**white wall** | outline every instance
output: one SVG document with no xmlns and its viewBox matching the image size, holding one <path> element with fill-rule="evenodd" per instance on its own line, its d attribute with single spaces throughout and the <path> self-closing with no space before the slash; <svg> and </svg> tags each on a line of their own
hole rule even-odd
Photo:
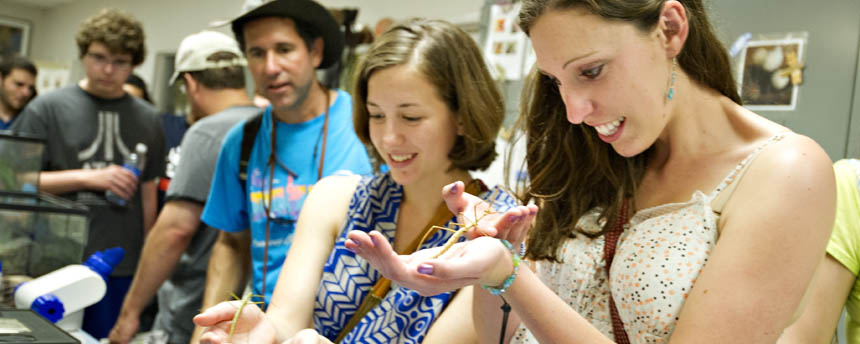
<svg viewBox="0 0 860 344">
<path fill-rule="evenodd" d="M 46 10 L 45 21 L 46 31 L 51 33 L 42 40 L 35 42 L 39 54 L 32 54 L 35 59 L 78 65 L 78 51 L 73 39 L 81 21 L 106 7 L 116 8 L 129 12 L 142 22 L 146 36 L 147 57 L 137 71 L 146 81 L 151 81 L 154 67 L 154 58 L 156 52 L 174 51 L 183 37 L 206 28 L 211 20 L 224 19 L 239 11 L 242 3 L 231 0 L 196 0 L 192 1 L 174 0 L 150 0 L 146 1 L 126 0 L 81 0 Z M 222 31 L 229 32 L 225 27 Z"/>
<path fill-rule="evenodd" d="M 10 9 L 18 17 L 33 17 L 35 34 L 31 42 L 31 57 L 37 60 L 55 62 L 67 65 L 78 66 L 77 49 L 74 43 L 74 36 L 81 21 L 105 7 L 117 8 L 131 13 L 143 23 L 147 41 L 147 58 L 136 72 L 150 83 L 154 72 L 154 57 L 157 52 L 174 52 L 183 37 L 208 27 L 211 21 L 233 17 L 240 12 L 243 0 L 79 0 L 43 11 L 23 7 Z M 322 4 L 328 7 L 359 7 L 358 21 L 373 27 L 378 19 L 388 17 L 398 19 L 416 16 L 444 19 L 457 23 L 476 21 L 484 0 L 437 0 L 432 3 L 414 0 L 393 1 L 389 0 L 321 0 Z M 4 3 L 0 13 L 7 11 L 8 4 Z M 229 32 L 229 27 L 223 27 L 220 31 Z"/>
<path fill-rule="evenodd" d="M 483 0 L 436 0 L 430 1 L 418 0 L 318 0 L 326 6 L 332 8 L 359 8 L 358 22 L 369 25 L 372 30 L 377 21 L 385 17 L 390 17 L 396 20 L 414 17 L 421 17 L 433 19 L 443 19 L 458 24 L 473 21 L 478 21 L 481 8 L 484 2 Z"/>
</svg>

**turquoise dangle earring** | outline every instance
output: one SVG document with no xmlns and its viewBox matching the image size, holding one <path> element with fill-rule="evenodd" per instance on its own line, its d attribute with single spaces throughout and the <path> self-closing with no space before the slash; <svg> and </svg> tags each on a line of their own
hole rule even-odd
<svg viewBox="0 0 860 344">
<path fill-rule="evenodd" d="M 674 97 L 674 86 L 676 78 L 676 73 L 675 69 L 677 64 L 677 58 L 673 58 L 673 62 L 671 72 L 668 91 L 667 92 L 666 97 L 670 102 Z"/>
</svg>

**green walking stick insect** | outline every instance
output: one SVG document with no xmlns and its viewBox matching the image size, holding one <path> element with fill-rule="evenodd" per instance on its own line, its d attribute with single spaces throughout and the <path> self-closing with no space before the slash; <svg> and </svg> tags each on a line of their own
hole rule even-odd
<svg viewBox="0 0 860 344">
<path fill-rule="evenodd" d="M 244 296 L 245 297 L 240 298 L 235 294 L 231 292 L 231 296 L 236 300 L 242 300 L 239 306 L 234 314 L 230 328 L 228 336 L 228 343 L 233 343 L 233 337 L 236 327 L 239 318 L 244 307 L 249 304 L 255 304 L 259 305 L 264 303 L 263 301 L 251 302 L 251 298 L 255 297 L 263 299 L 263 295 L 257 295 L 249 293 Z"/>
<path fill-rule="evenodd" d="M 440 251 L 435 254 L 432 258 L 434 259 L 439 257 L 447 251 L 467 232 L 472 229 L 477 228 L 479 222 L 486 216 L 490 214 L 496 213 L 489 208 L 484 210 L 482 214 L 478 217 L 478 209 L 473 207 L 475 220 L 471 223 L 465 224 L 454 222 L 452 224 L 455 228 L 442 227 L 433 225 L 430 231 L 427 231 L 421 239 L 421 244 L 425 241 L 431 233 L 434 233 L 433 229 L 440 229 L 452 232 L 454 233 L 446 242 L 442 247 Z M 495 199 L 495 194 L 498 190 L 488 199 Z M 456 227 L 460 227 L 460 229 L 456 229 Z"/>
</svg>

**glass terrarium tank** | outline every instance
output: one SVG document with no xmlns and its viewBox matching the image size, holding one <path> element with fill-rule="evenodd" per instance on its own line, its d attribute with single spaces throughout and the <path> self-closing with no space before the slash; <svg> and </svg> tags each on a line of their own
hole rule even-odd
<svg viewBox="0 0 860 344">
<path fill-rule="evenodd" d="M 44 148 L 44 144 L 43 140 L 26 136 L 14 135 L 0 131 L 0 191 L 17 191 L 34 193 L 38 191 L 39 174 L 41 167 Z"/>
<path fill-rule="evenodd" d="M 81 204 L 50 195 L 38 193 L 39 176 L 44 148 L 44 142 L 40 139 L 0 132 L 0 258 L 4 275 L 26 275 L 32 277 L 37 277 L 67 265 L 81 262 L 88 235 L 89 221 L 87 208 Z"/>
<path fill-rule="evenodd" d="M 67 200 L 43 194 L 0 192 L 0 257 L 5 275 L 23 275 L 37 277 L 70 264 L 76 264 L 81 262 L 88 235 L 88 211 L 86 207 Z"/>
</svg>

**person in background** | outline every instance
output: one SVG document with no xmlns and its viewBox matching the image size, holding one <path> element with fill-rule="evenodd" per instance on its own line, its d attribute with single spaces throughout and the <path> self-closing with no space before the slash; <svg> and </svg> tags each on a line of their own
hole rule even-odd
<svg viewBox="0 0 860 344">
<path fill-rule="evenodd" d="M 248 61 L 248 67 L 258 91 L 272 103 L 262 114 L 234 127 L 225 137 L 215 170 L 212 186 L 202 214 L 203 223 L 221 230 L 211 254 L 203 303 L 204 309 L 230 298 L 231 293 L 241 294 L 248 277 L 252 276 L 252 292 L 269 302 L 284 260 L 291 246 L 297 218 L 308 192 L 319 179 L 332 174 L 369 174 L 371 168 L 366 150 L 352 128 L 352 99 L 346 92 L 324 88 L 317 79 L 316 69 L 330 67 L 340 59 L 344 41 L 338 25 L 324 7 L 311 0 L 274 0 L 252 8 L 232 21 L 231 28 Z M 193 340 L 203 331 L 199 325 Z"/>
<path fill-rule="evenodd" d="M 188 111 L 183 115 L 178 115 L 168 111 L 160 115 L 162 125 L 165 135 L 165 149 L 167 153 L 165 159 L 165 169 L 159 177 L 157 182 L 158 202 L 158 206 L 159 214 L 165 204 L 166 193 L 174 176 L 180 157 L 180 144 L 187 131 L 200 117 L 193 111 Z M 148 97 L 145 87 L 142 92 Z"/>
<path fill-rule="evenodd" d="M 508 225 L 481 221 L 484 232 L 496 232 L 498 238 L 482 237 L 458 244 L 437 259 L 425 251 L 399 257 L 378 233 L 351 232 L 347 244 L 394 282 L 427 296 L 475 284 L 473 311 L 478 337 L 487 342 L 536 343 L 773 343 L 795 318 L 824 251 L 833 224 L 836 197 L 833 172 L 828 154 L 815 142 L 742 107 L 727 52 L 713 32 L 702 0 L 589 0 L 523 0 L 518 25 L 530 37 L 536 53 L 536 71 L 525 90 L 522 119 L 527 140 L 527 165 L 530 179 L 523 202 L 535 201 L 541 209 L 528 235 Z M 484 203 L 451 184 L 442 190 L 450 209 L 470 214 L 474 205 Z M 527 241 L 525 256 L 534 261 L 534 270 L 521 266 L 518 245 Z M 506 319 L 500 306 L 506 302 L 513 310 Z"/>
<path fill-rule="evenodd" d="M 222 139 L 229 129 L 237 123 L 263 110 L 253 106 L 246 92 L 244 72 L 245 60 L 234 39 L 221 33 L 210 31 L 203 31 L 188 36 L 181 42 L 177 54 L 175 74 L 170 83 L 184 82 L 194 118 L 199 118 L 183 137 L 179 162 L 167 193 L 166 203 L 145 243 L 139 265 L 129 291 L 125 299 L 120 316 L 110 335 L 111 343 L 128 343 L 137 331 L 141 312 L 149 300 L 158 293 L 158 311 L 153 329 L 167 332 L 169 343 L 189 343 L 194 326 L 191 319 L 200 310 L 211 248 L 219 232 L 204 225 L 199 219 L 207 198 Z"/>
<path fill-rule="evenodd" d="M 76 35 L 76 41 L 86 77 L 75 84 L 38 97 L 27 106 L 13 126 L 14 131 L 32 134 L 46 138 L 46 149 L 39 182 L 41 191 L 59 195 L 86 205 L 90 208 L 90 225 L 88 239 L 83 256 L 87 257 L 96 251 L 118 246 L 125 250 L 124 259 L 116 266 L 107 282 L 107 293 L 102 301 L 85 309 L 83 329 L 96 338 L 106 337 L 117 316 L 137 265 L 144 238 L 154 222 L 156 213 L 156 194 L 155 179 L 164 168 L 164 143 L 163 132 L 154 108 L 150 104 L 126 93 L 123 86 L 134 67 L 142 63 L 145 56 L 144 33 L 140 22 L 128 14 L 115 10 L 106 9 L 83 21 Z M 147 147 L 146 155 L 140 158 L 146 163 L 138 176 L 122 166 L 139 143 Z M 125 205 L 114 204 L 105 198 L 108 191 L 125 200 Z"/>
<path fill-rule="evenodd" d="M 128 93 L 141 99 L 142 99 L 151 104 L 154 104 L 149 94 L 148 89 L 145 82 L 141 77 L 136 74 L 131 73 L 122 88 Z"/>
<path fill-rule="evenodd" d="M 12 56 L 0 57 L 0 130 L 8 130 L 16 119 L 21 111 L 36 95 L 36 91 L 35 84 L 38 70 L 35 65 L 27 59 L 21 56 L 11 55 Z"/>
<path fill-rule="evenodd" d="M 455 180 L 462 180 L 469 184 L 466 190 L 493 204 L 493 211 L 503 212 L 516 205 L 514 197 L 498 187 L 489 190 L 480 180 L 471 178 L 469 171 L 486 168 L 496 158 L 495 139 L 503 119 L 503 101 L 485 65 L 478 47 L 468 34 L 450 23 L 434 20 L 415 19 L 393 26 L 370 47 L 357 75 L 354 120 L 356 131 L 365 143 L 373 146 L 375 155 L 391 167 L 389 172 L 371 177 L 337 176 L 324 178 L 310 193 L 301 213 L 293 248 L 287 258 L 270 305 L 263 317 L 256 306 L 249 306 L 243 311 L 234 340 L 240 342 L 239 335 L 258 343 L 280 342 L 310 325 L 323 342 L 344 338 L 340 343 L 361 343 L 372 339 L 388 343 L 448 343 L 453 337 L 458 344 L 476 340 L 470 316 L 471 288 L 426 298 L 397 285 L 376 295 L 381 298 L 378 305 L 361 313 L 360 305 L 385 282 L 376 271 L 345 248 L 346 234 L 351 230 L 381 230 L 400 253 L 444 245 L 454 234 L 431 226 L 450 227 L 458 219 L 446 208 L 441 195 L 434 191 Z M 223 342 L 226 338 L 237 304 L 233 301 L 210 308 L 195 318 L 195 322 L 211 327 L 203 341 Z M 271 337 L 257 335 L 273 328 Z"/>
<path fill-rule="evenodd" d="M 393 19 L 389 17 L 385 17 L 377 21 L 374 28 L 374 37 L 379 37 L 389 29 L 391 28 L 394 23 Z"/>
<path fill-rule="evenodd" d="M 164 205 L 165 195 L 174 172 L 179 155 L 178 149 L 182 138 L 190 125 L 188 119 L 193 118 L 190 114 L 185 117 L 176 116 L 170 113 L 160 115 L 164 132 L 165 142 L 165 149 L 167 153 L 165 157 L 165 169 L 157 179 L 157 214 L 160 213 Z M 154 106 L 154 103 L 150 97 L 145 81 L 138 75 L 131 73 L 122 88 L 128 93 L 143 100 Z"/>
<path fill-rule="evenodd" d="M 797 343 L 830 343 L 835 336 L 838 323 L 844 307 L 846 312 L 845 321 L 847 343 L 860 343 L 860 281 L 857 277 L 860 272 L 860 159 L 842 159 L 833 164 L 836 177 L 837 193 L 837 203 L 836 218 L 827 248 L 811 287 L 803 314 L 793 325 L 785 330 L 778 343 L 782 344 Z"/>
<path fill-rule="evenodd" d="M 123 90 L 130 95 L 134 96 L 145 101 L 154 106 L 153 102 L 149 95 L 148 88 L 145 82 L 141 77 L 134 73 L 131 73 L 123 86 Z M 154 318 L 158 311 L 158 304 L 155 299 L 145 307 L 140 316 L 140 331 L 148 331 L 151 329 Z M 164 191 L 158 189 L 158 204 L 156 216 L 160 212 L 163 205 Z M 157 180 L 159 183 L 164 176 L 160 176 Z M 166 138 L 166 144 L 169 144 L 170 140 Z M 167 145 L 165 149 L 170 149 Z M 169 157 L 169 152 L 167 157 Z"/>
</svg>

